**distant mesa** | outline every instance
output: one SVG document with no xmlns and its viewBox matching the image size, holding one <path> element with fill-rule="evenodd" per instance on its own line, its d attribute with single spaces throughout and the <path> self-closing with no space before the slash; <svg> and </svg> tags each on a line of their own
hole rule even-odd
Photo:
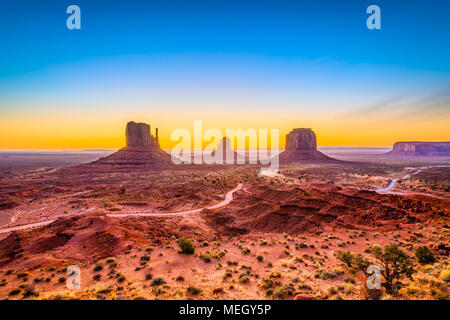
<svg viewBox="0 0 450 320">
<path fill-rule="evenodd" d="M 151 136 L 151 126 L 145 123 L 137 123 L 132 121 L 127 123 L 125 132 L 126 134 L 126 146 L 118 151 L 106 157 L 100 159 L 92 163 L 94 165 L 102 165 L 106 167 L 137 168 L 163 168 L 172 165 L 171 157 L 159 147 L 158 132 L 158 127 L 155 131 L 155 136 Z"/>
<path fill-rule="evenodd" d="M 211 154 L 212 157 L 216 158 L 216 154 L 218 150 L 222 150 L 222 156 L 221 156 L 223 165 L 224 164 L 237 164 L 238 158 L 238 154 L 231 147 L 231 142 L 229 138 L 227 137 L 223 137 L 218 146 Z M 215 159 L 218 160 L 220 159 Z"/>
<path fill-rule="evenodd" d="M 387 153 L 391 155 L 404 156 L 450 156 L 450 142 L 396 142 L 393 147 L 393 150 Z"/>
<path fill-rule="evenodd" d="M 331 161 L 336 160 L 318 151 L 317 150 L 316 134 L 309 128 L 298 128 L 291 131 L 286 137 L 286 145 L 285 150 L 280 155 L 280 162 L 285 164 L 290 163 L 305 162 L 305 161 L 309 162 L 313 161 L 317 162 L 326 161 Z"/>
</svg>

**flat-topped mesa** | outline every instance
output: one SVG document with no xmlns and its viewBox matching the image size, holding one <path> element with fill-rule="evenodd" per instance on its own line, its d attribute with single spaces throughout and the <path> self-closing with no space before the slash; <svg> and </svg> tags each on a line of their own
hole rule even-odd
<svg viewBox="0 0 450 320">
<path fill-rule="evenodd" d="M 144 147 L 157 146 L 159 145 L 158 140 L 158 129 L 156 129 L 156 137 L 151 136 L 151 126 L 145 123 L 137 123 L 132 121 L 127 123 L 126 130 L 126 147 Z"/>
<path fill-rule="evenodd" d="M 317 145 L 316 136 L 314 132 L 309 128 L 296 128 L 286 135 L 286 145 L 285 150 L 280 155 L 280 163 L 290 163 L 318 161 L 329 161 L 334 159 L 329 157 L 322 153 L 317 150 Z"/>
<path fill-rule="evenodd" d="M 296 128 L 291 131 L 286 137 L 286 150 L 317 150 L 317 146 L 316 137 L 315 133 L 309 128 Z"/>
<path fill-rule="evenodd" d="M 450 156 L 450 142 L 424 142 L 411 141 L 407 142 L 396 142 L 393 147 L 392 151 L 388 153 L 392 155 L 407 156 Z"/>
</svg>

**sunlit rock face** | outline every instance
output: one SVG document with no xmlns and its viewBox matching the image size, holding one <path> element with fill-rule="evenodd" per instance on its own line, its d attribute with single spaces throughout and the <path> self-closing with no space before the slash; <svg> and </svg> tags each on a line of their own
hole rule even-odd
<svg viewBox="0 0 450 320">
<path fill-rule="evenodd" d="M 406 156 L 450 156 L 450 142 L 398 142 L 393 145 L 393 150 L 389 153 L 393 155 Z"/>
<path fill-rule="evenodd" d="M 286 137 L 286 144 L 285 151 L 280 154 L 280 163 L 292 163 L 318 161 L 329 161 L 333 159 L 318 151 L 317 150 L 317 146 L 316 135 L 311 129 L 307 128 L 298 128 L 291 131 Z"/>
<path fill-rule="evenodd" d="M 173 165 L 170 155 L 164 151 L 159 146 L 157 130 L 156 128 L 156 136 L 151 136 L 151 126 L 145 123 L 137 123 L 132 121 L 127 123 L 125 132 L 126 138 L 126 147 L 123 148 L 107 157 L 99 159 L 89 165 L 94 165 L 96 169 L 103 169 L 107 170 L 116 169 L 124 170 L 151 169 L 164 169 Z"/>
<path fill-rule="evenodd" d="M 151 126 L 145 123 L 137 123 L 132 121 L 127 123 L 126 130 L 126 146 L 131 147 L 139 146 L 144 147 L 153 146 L 157 145 L 156 139 L 151 136 L 150 132 Z"/>
<path fill-rule="evenodd" d="M 287 135 L 286 142 L 286 150 L 317 150 L 317 146 L 316 137 L 315 133 L 309 128 L 299 128 L 293 130 Z"/>
</svg>

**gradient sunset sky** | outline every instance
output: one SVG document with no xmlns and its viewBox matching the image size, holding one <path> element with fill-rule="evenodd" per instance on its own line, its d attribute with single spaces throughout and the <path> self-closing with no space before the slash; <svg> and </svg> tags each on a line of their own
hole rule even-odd
<svg viewBox="0 0 450 320">
<path fill-rule="evenodd" d="M 152 128 L 159 127 L 162 147 L 171 148 L 170 135 L 175 128 L 192 129 L 194 120 L 203 120 L 203 128 L 279 128 L 284 146 L 284 135 L 293 128 L 310 126 L 316 133 L 319 145 L 368 146 L 375 147 L 390 146 L 397 141 L 450 141 L 450 2 L 417 0 L 323 1 L 252 1 L 242 0 L 80 1 L 20 1 L 4 0 L 0 5 L 0 150 L 119 148 L 125 144 L 125 123 L 131 120 L 150 123 Z M 75 3 L 81 7 L 82 30 L 66 29 L 66 7 Z M 381 9 L 381 30 L 369 30 L 366 26 L 366 7 L 376 3 Z"/>
</svg>

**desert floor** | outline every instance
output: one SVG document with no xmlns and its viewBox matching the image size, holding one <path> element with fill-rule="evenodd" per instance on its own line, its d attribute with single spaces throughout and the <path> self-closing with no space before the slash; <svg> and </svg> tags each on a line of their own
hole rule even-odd
<svg viewBox="0 0 450 320">
<path fill-rule="evenodd" d="M 338 154 L 334 156 L 348 162 L 329 164 L 304 163 L 280 167 L 278 175 L 260 175 L 260 168 L 255 166 L 179 166 L 165 170 L 95 170 L 78 165 L 95 159 L 103 154 L 75 155 L 32 155 L 0 153 L 0 298 L 9 299 L 336 299 L 443 299 L 449 299 L 450 270 L 449 259 L 450 159 L 389 158 L 379 155 Z M 377 264 L 368 247 L 375 245 L 384 246 L 395 242 L 411 257 L 416 271 L 411 279 L 402 279 L 403 286 L 396 295 L 366 290 L 367 274 L 350 270 L 336 258 L 336 250 L 346 250 L 360 254 Z M 419 246 L 428 246 L 438 259 L 432 264 L 419 264 L 413 252 Z M 181 253 L 177 240 L 182 237 L 192 240 L 195 247 L 194 254 Z M 67 285 L 77 267 L 81 273 L 80 288 L 69 289 Z M 235 190 L 229 203 L 217 208 L 207 208 L 225 200 L 226 194 L 239 185 L 243 187 Z M 376 191 L 389 185 L 392 179 L 400 179 L 389 192 L 381 193 Z M 32 227 L 35 222 L 43 225 Z"/>
</svg>

